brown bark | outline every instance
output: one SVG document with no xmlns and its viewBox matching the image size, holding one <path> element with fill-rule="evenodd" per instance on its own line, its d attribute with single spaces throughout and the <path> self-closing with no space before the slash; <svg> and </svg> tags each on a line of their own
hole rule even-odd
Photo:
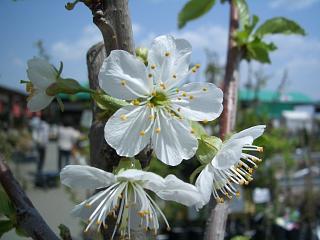
<svg viewBox="0 0 320 240">
<path fill-rule="evenodd" d="M 119 49 L 127 51 L 134 55 L 134 48 L 132 32 L 132 26 L 128 6 L 128 0 L 106 0 L 102 1 L 93 1 L 93 5 L 87 6 L 93 11 L 93 21 L 102 33 L 104 43 L 99 43 L 90 48 L 87 54 L 87 62 L 90 88 L 95 89 L 99 89 L 98 73 L 105 57 L 109 55 L 112 50 Z M 117 166 L 121 157 L 116 154 L 116 151 L 107 144 L 104 138 L 104 127 L 107 119 L 102 120 L 99 117 L 101 111 L 94 102 L 92 104 L 93 120 L 89 135 L 90 141 L 90 163 L 94 166 L 108 171 L 112 171 L 114 166 Z M 149 162 L 151 158 L 151 151 L 147 149 L 137 156 L 141 163 L 142 167 L 145 167 Z M 113 229 L 114 223 L 108 221 L 109 226 L 108 230 L 103 230 L 104 239 L 110 239 Z M 135 239 L 145 239 L 145 233 L 138 232 L 133 235 L 141 237 L 136 237 Z"/>
<path fill-rule="evenodd" d="M 5 164 L 3 156 L 0 153 L 0 182 L 8 196 L 14 205 L 16 210 L 17 224 L 22 229 L 32 238 L 38 240 L 54 240 L 59 239 L 46 223 L 32 203 L 20 185 L 14 177 L 7 164 Z"/>
<path fill-rule="evenodd" d="M 239 20 L 238 11 L 233 1 L 230 1 L 230 19 L 229 30 L 228 43 L 227 58 L 223 89 L 224 94 L 223 105 L 224 109 L 220 118 L 220 137 L 223 139 L 234 129 L 236 117 L 237 103 L 238 79 L 238 70 L 240 58 L 240 53 L 233 38 L 234 33 L 236 32 L 239 26 Z M 229 204 L 226 200 L 224 204 L 211 204 L 211 209 L 209 217 L 207 223 L 205 235 L 205 239 L 212 240 L 222 240 L 224 239 L 226 223 L 228 215 Z"/>
<path fill-rule="evenodd" d="M 89 80 L 90 88 L 95 89 L 99 89 L 99 85 L 98 74 L 104 58 L 109 55 L 112 50 L 119 49 L 125 50 L 133 54 L 134 52 L 131 21 L 128 6 L 128 0 L 105 0 L 103 1 L 93 1 L 93 5 L 89 6 L 93 14 L 93 21 L 100 31 L 101 31 L 104 42 L 97 44 L 90 49 L 87 54 L 87 60 Z M 113 167 L 117 165 L 120 158 L 116 153 L 115 150 L 108 146 L 104 138 L 104 131 L 105 121 L 100 121 L 99 116 L 100 110 L 93 101 L 92 106 L 93 120 L 89 135 L 90 141 L 90 161 L 92 165 L 105 170 L 112 171 Z"/>
</svg>

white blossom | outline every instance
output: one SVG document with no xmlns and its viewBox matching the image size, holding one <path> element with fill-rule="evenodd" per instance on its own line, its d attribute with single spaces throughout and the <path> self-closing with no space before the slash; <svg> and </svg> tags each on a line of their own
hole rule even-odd
<svg viewBox="0 0 320 240">
<path fill-rule="evenodd" d="M 171 36 L 159 36 L 154 40 L 148 54 L 148 63 L 147 67 L 133 55 L 121 50 L 114 50 L 104 61 L 99 74 L 100 87 L 113 97 L 131 101 L 131 105 L 119 109 L 107 122 L 105 128 L 105 138 L 109 145 L 115 149 L 119 155 L 131 157 L 139 153 L 147 144 L 151 143 L 157 157 L 166 164 L 174 166 L 179 164 L 184 159 L 190 159 L 197 150 L 198 142 L 190 125 L 190 121 L 211 121 L 217 118 L 221 113 L 223 108 L 222 104 L 223 92 L 213 84 L 205 82 L 189 83 L 179 87 L 184 79 L 191 73 L 196 72 L 199 67 L 198 63 L 189 70 L 191 51 L 191 45 L 185 39 L 175 39 Z"/>
<path fill-rule="evenodd" d="M 29 94 L 28 101 L 27 105 L 29 110 L 33 112 L 39 111 L 43 109 L 49 105 L 54 98 L 54 96 L 50 96 L 46 93 L 46 89 L 52 84 L 56 82 L 56 80 L 58 73 L 54 67 L 45 60 L 40 58 L 35 58 L 28 60 L 27 66 L 28 64 L 27 74 L 30 81 L 27 84 L 27 90 Z"/>
<path fill-rule="evenodd" d="M 85 230 L 86 232 L 91 228 L 107 227 L 106 220 L 108 216 L 116 218 L 116 224 L 112 238 L 113 238 L 118 228 L 121 235 L 129 237 L 131 230 L 136 230 L 142 228 L 145 230 L 151 230 L 156 234 L 159 228 L 159 224 L 158 217 L 161 216 L 169 229 L 169 224 L 164 214 L 159 207 L 146 190 L 150 190 L 162 199 L 175 201 L 190 207 L 200 201 L 201 196 L 196 187 L 190 184 L 184 182 L 172 175 L 163 178 L 155 173 L 132 169 L 121 171 L 116 175 L 90 166 L 70 165 L 64 168 L 60 174 L 61 182 L 66 185 L 72 188 L 78 188 L 94 190 L 99 189 L 95 194 L 75 207 L 72 212 L 73 216 L 81 217 L 89 222 Z"/>
<path fill-rule="evenodd" d="M 222 144 L 216 155 L 209 164 L 205 166 L 205 167 L 199 175 L 196 181 L 196 186 L 202 195 L 202 201 L 197 204 L 197 208 L 200 208 L 210 201 L 211 192 L 217 201 L 221 203 L 224 201 L 224 196 L 230 199 L 233 196 L 239 196 L 240 193 L 235 185 L 239 185 L 248 184 L 253 179 L 252 176 L 254 169 L 257 168 L 257 163 L 262 160 L 255 156 L 251 152 L 262 152 L 263 148 L 258 146 L 252 145 L 254 140 L 262 135 L 265 129 L 265 125 L 259 125 L 247 129 L 235 134 L 229 139 Z"/>
</svg>

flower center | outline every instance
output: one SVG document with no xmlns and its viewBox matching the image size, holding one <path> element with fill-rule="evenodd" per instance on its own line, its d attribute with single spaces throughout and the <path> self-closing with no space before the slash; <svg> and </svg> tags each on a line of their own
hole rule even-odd
<svg viewBox="0 0 320 240">
<path fill-rule="evenodd" d="M 160 92 L 155 92 L 151 95 L 154 96 L 148 101 L 151 103 L 155 106 L 164 106 L 168 104 L 169 100 L 167 96 L 164 92 L 158 91 Z"/>
<path fill-rule="evenodd" d="M 35 94 L 36 90 L 31 82 L 27 82 L 29 83 L 26 83 L 26 91 L 29 95 L 27 98 L 27 100 L 30 100 Z"/>
</svg>

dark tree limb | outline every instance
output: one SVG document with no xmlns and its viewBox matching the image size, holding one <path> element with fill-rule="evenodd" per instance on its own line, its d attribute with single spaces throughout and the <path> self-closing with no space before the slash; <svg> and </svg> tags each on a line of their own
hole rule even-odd
<svg viewBox="0 0 320 240">
<path fill-rule="evenodd" d="M 229 1 L 230 7 L 230 15 L 229 32 L 228 41 L 227 58 L 223 89 L 224 94 L 223 105 L 224 109 L 220 118 L 220 136 L 223 140 L 234 128 L 236 119 L 237 101 L 238 81 L 239 76 L 238 71 L 239 63 L 241 58 L 241 54 L 233 38 L 234 34 L 237 30 L 239 26 L 239 16 L 238 11 L 233 1 Z M 215 204 L 211 203 L 211 209 L 209 217 L 207 223 L 205 235 L 205 239 L 212 240 L 224 240 L 226 221 L 227 221 L 229 205 L 228 201 L 224 201 L 226 202 L 222 204 Z"/>
<path fill-rule="evenodd" d="M 99 43 L 90 48 L 87 54 L 87 63 L 90 88 L 92 89 L 99 90 L 99 85 L 98 74 L 104 59 L 109 55 L 112 50 L 119 49 L 124 50 L 132 54 L 135 54 L 133 41 L 132 26 L 128 6 L 128 0 L 93 0 L 91 5 L 87 5 L 92 11 L 94 24 L 99 28 L 103 38 L 103 43 Z M 116 154 L 116 151 L 107 144 L 104 138 L 104 127 L 107 119 L 102 120 L 99 116 L 101 115 L 101 111 L 93 101 L 92 103 L 93 121 L 91 127 L 89 136 L 90 142 L 90 163 L 94 166 L 108 171 L 112 171 L 114 166 L 117 166 L 121 157 Z M 147 166 L 151 158 L 151 152 L 147 147 L 146 150 L 137 157 L 140 161 L 142 166 Z M 113 230 L 114 222 L 108 220 L 108 229 L 102 231 L 105 239 L 110 239 Z M 135 235 L 140 235 L 145 237 L 145 234 L 138 233 Z M 139 239 L 143 239 L 143 237 L 139 237 Z"/>
<path fill-rule="evenodd" d="M 8 196 L 14 205 L 16 209 L 17 225 L 21 228 L 32 238 L 38 240 L 55 240 L 59 239 L 47 224 L 32 203 L 20 185 L 15 178 L 7 165 L 4 161 L 4 157 L 0 154 L 0 182 Z"/>
</svg>

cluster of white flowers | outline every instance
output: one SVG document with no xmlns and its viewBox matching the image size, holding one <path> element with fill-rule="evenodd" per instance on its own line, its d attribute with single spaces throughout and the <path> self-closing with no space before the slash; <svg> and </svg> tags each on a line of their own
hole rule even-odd
<svg viewBox="0 0 320 240">
<path fill-rule="evenodd" d="M 196 65 L 190 68 L 191 45 L 185 40 L 166 35 L 158 37 L 154 40 L 148 53 L 147 66 L 140 60 L 127 52 L 120 50 L 114 50 L 104 61 L 99 74 L 100 88 L 113 97 L 122 99 L 131 103 L 116 111 L 106 124 L 104 131 L 105 140 L 120 156 L 133 157 L 150 144 L 157 158 L 164 163 L 171 166 L 176 166 L 184 160 L 191 159 L 196 153 L 198 146 L 198 140 L 191 125 L 191 121 L 211 121 L 219 117 L 222 111 L 223 92 L 212 83 L 202 82 L 195 82 L 182 85 L 183 81 L 188 75 L 196 72 L 200 65 Z M 239 196 L 238 185 L 247 184 L 252 180 L 252 174 L 260 159 L 250 153 L 250 151 L 262 151 L 261 147 L 252 145 L 254 140 L 263 134 L 265 125 L 258 125 L 250 128 L 236 134 L 221 144 L 214 158 L 204 166 L 196 181 L 195 186 L 184 182 L 172 175 L 163 178 L 156 174 L 136 169 L 121 169 L 116 175 L 93 167 L 70 165 L 61 170 L 61 183 L 73 188 L 77 187 L 94 190 L 95 194 L 74 208 L 73 214 L 88 220 L 86 231 L 94 226 L 98 229 L 102 226 L 106 228 L 106 220 L 108 216 L 116 217 L 116 225 L 113 236 L 119 230 L 122 236 L 130 236 L 130 231 L 142 227 L 147 230 L 153 230 L 156 234 L 159 228 L 158 216 L 162 217 L 169 229 L 169 224 L 160 208 L 146 190 L 152 191 L 161 199 L 174 201 L 189 206 L 195 206 L 199 209 L 209 202 L 211 193 L 219 203 L 233 196 Z M 43 60 L 33 59 L 28 62 L 28 75 L 33 87 L 31 93 L 31 99 L 28 104 L 31 109 L 37 111 L 49 104 L 53 97 L 46 95 L 46 88 L 56 80 L 57 72 L 51 65 L 43 63 Z"/>
</svg>

